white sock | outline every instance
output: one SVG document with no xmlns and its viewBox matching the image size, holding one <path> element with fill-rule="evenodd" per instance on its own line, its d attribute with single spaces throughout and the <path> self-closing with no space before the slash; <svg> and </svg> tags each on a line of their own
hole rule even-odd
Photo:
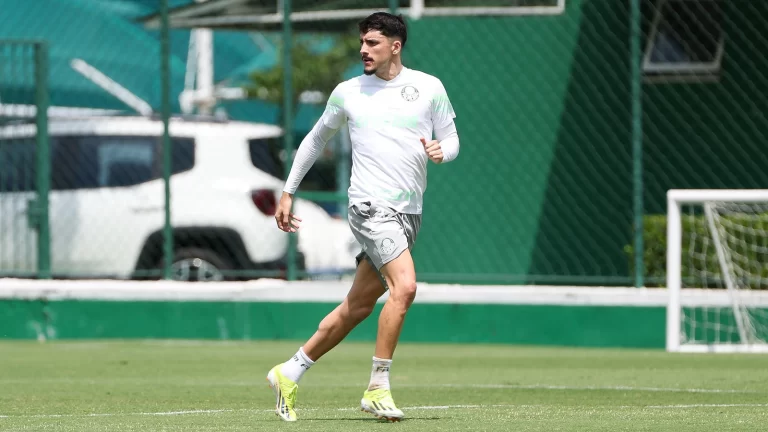
<svg viewBox="0 0 768 432">
<path fill-rule="evenodd" d="M 286 377 L 296 383 L 298 383 L 303 375 L 314 363 L 313 361 L 308 358 L 301 346 L 296 354 L 283 364 L 280 371 Z"/>
<path fill-rule="evenodd" d="M 392 361 L 391 359 L 381 359 L 373 356 L 373 362 L 369 386 L 367 390 L 384 389 L 390 389 L 389 377 L 389 373 Z"/>
</svg>

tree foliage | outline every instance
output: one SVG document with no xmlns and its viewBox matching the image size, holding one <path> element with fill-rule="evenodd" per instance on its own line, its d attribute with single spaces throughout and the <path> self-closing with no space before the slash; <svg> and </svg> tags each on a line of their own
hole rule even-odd
<svg viewBox="0 0 768 432">
<path fill-rule="evenodd" d="M 335 37 L 331 49 L 321 51 L 315 47 L 317 41 L 310 38 L 297 38 L 292 47 L 292 85 L 293 93 L 291 99 L 295 107 L 299 101 L 299 97 L 305 92 L 316 91 L 322 93 L 323 104 L 337 84 L 342 81 L 343 75 L 358 57 L 359 44 L 358 37 Z M 277 64 L 271 70 L 255 71 L 249 74 L 250 82 L 245 88 L 248 98 L 256 98 L 278 104 L 281 108 L 282 113 L 284 81 L 282 47 L 280 47 L 280 53 Z"/>
<path fill-rule="evenodd" d="M 306 92 L 319 92 L 320 96 L 313 103 L 324 104 L 333 90 L 343 79 L 344 74 L 359 58 L 359 38 L 355 36 L 340 36 L 333 39 L 330 49 L 322 50 L 318 48 L 318 38 L 306 37 L 298 37 L 292 47 L 292 90 L 291 101 L 294 108 L 298 105 L 301 95 Z M 254 71 L 249 74 L 249 82 L 245 89 L 248 98 L 259 99 L 276 104 L 279 108 L 277 124 L 284 125 L 284 102 L 283 98 L 284 84 L 282 45 L 278 53 L 278 62 L 272 69 L 260 71 Z M 321 157 L 306 176 L 302 186 L 302 190 L 332 190 L 336 187 L 335 160 L 325 160 Z M 283 163 L 286 157 L 281 140 L 269 140 L 268 151 L 278 167 L 279 175 L 282 179 L 285 175 Z M 295 137 L 294 146 L 300 141 L 300 137 Z"/>
</svg>

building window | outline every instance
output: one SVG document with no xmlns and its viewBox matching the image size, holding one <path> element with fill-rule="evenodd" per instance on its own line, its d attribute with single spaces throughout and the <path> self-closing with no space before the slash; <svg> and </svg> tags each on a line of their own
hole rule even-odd
<svg viewBox="0 0 768 432">
<path fill-rule="evenodd" d="M 645 52 L 643 68 L 646 75 L 669 75 L 684 76 L 717 75 L 720 70 L 724 47 L 724 37 L 722 29 L 723 14 L 719 0 L 660 0 L 655 10 L 655 14 Z"/>
<path fill-rule="evenodd" d="M 566 0 L 412 0 L 407 2 L 403 12 L 413 17 L 424 16 L 480 16 L 484 15 L 499 16 L 530 15 L 558 15 L 564 13 Z"/>
</svg>

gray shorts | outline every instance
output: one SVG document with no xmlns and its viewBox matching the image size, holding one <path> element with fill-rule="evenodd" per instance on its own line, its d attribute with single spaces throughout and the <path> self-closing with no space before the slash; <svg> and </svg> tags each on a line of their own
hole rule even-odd
<svg viewBox="0 0 768 432">
<path fill-rule="evenodd" d="M 348 221 L 354 235 L 362 247 L 362 251 L 357 257 L 357 265 L 364 258 L 368 259 L 378 272 L 386 288 L 386 282 L 380 272 L 381 267 L 398 257 L 405 251 L 413 248 L 421 223 L 421 215 L 400 213 L 384 205 L 368 202 L 350 205 Z"/>
</svg>

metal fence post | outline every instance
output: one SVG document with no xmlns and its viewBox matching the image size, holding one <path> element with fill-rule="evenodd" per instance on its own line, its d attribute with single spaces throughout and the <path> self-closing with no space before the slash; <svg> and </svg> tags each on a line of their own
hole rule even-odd
<svg viewBox="0 0 768 432">
<path fill-rule="evenodd" d="M 170 186 L 171 164 L 171 143 L 169 133 L 170 103 L 170 60 L 168 0 L 161 0 L 161 88 L 162 94 L 161 111 L 164 128 L 163 135 L 163 168 L 165 211 L 165 218 L 163 232 L 163 275 L 164 279 L 171 279 L 172 275 L 171 270 L 173 255 L 173 235 L 171 223 L 171 199 Z"/>
<path fill-rule="evenodd" d="M 36 177 L 37 189 L 36 212 L 38 232 L 37 241 L 38 256 L 37 275 L 39 279 L 51 279 L 51 261 L 50 238 L 49 210 L 50 173 L 51 167 L 48 129 L 49 90 L 48 85 L 48 45 L 44 42 L 37 42 L 34 46 L 35 54 L 35 80 L 36 128 L 36 158 L 37 170 Z"/>
<path fill-rule="evenodd" d="M 643 239 L 644 231 L 643 221 L 644 213 L 643 195 L 644 191 L 643 178 L 643 148 L 642 113 L 641 58 L 640 54 L 641 46 L 641 30 L 640 23 L 641 17 L 640 0 L 632 0 L 630 18 L 630 40 L 631 70 L 632 120 L 633 178 L 634 248 L 635 270 L 634 281 L 635 287 L 642 287 L 644 283 L 644 243 Z"/>
<path fill-rule="evenodd" d="M 285 179 L 287 180 L 292 163 L 293 143 L 293 105 L 292 60 L 292 39 L 291 16 L 292 5 L 290 0 L 283 0 L 283 72 L 284 76 L 283 85 L 283 95 L 284 149 L 285 153 L 284 172 Z M 296 264 L 298 240 L 294 233 L 288 233 L 287 273 L 286 276 L 287 280 L 295 280 L 297 271 Z"/>
</svg>

